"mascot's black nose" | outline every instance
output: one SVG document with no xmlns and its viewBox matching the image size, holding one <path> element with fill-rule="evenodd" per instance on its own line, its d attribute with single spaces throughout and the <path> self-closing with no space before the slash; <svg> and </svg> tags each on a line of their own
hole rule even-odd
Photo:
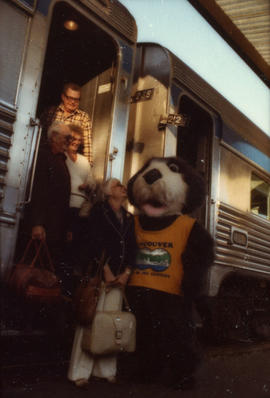
<svg viewBox="0 0 270 398">
<path fill-rule="evenodd" d="M 158 169 L 153 169 L 149 171 L 142 177 L 145 179 L 146 183 L 150 185 L 154 183 L 154 182 L 162 177 L 162 175 Z"/>
</svg>

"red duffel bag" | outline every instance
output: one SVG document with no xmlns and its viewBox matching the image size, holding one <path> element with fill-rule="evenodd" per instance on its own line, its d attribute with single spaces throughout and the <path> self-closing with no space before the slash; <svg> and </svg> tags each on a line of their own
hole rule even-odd
<svg viewBox="0 0 270 398">
<path fill-rule="evenodd" d="M 59 280 L 55 273 L 55 271 L 49 251 L 45 241 L 39 241 L 31 239 L 28 243 L 21 259 L 14 267 L 8 280 L 9 287 L 15 291 L 18 295 L 31 300 L 44 303 L 49 303 L 57 301 L 61 299 L 61 289 Z M 30 261 L 25 260 L 31 249 L 35 248 Z"/>
</svg>

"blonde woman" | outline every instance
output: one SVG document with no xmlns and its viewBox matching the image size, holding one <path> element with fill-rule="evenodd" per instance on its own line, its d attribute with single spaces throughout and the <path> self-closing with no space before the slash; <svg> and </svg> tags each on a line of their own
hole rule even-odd
<svg viewBox="0 0 270 398">
<path fill-rule="evenodd" d="M 97 310 L 102 310 L 113 311 L 120 310 L 122 306 L 122 290 L 127 283 L 134 265 L 136 250 L 136 241 L 134 231 L 134 223 L 133 216 L 124 209 L 123 204 L 126 200 L 127 196 L 127 192 L 125 188 L 118 179 L 112 178 L 103 185 L 104 201 L 97 203 L 92 209 L 89 218 L 89 226 L 87 258 L 89 259 L 100 258 L 104 251 L 108 261 L 104 267 L 103 274 L 104 285 L 111 288 L 107 293 L 105 288 L 101 294 L 99 300 Z M 73 381 L 78 387 L 87 384 L 88 380 L 91 375 L 105 379 L 110 382 L 116 382 L 117 364 L 117 359 L 115 355 L 111 355 L 93 358 L 92 356 L 82 350 L 81 344 L 84 331 L 83 327 L 78 326 L 75 333 L 68 376 L 69 380 Z M 94 274 L 97 270 L 92 270 Z"/>
</svg>

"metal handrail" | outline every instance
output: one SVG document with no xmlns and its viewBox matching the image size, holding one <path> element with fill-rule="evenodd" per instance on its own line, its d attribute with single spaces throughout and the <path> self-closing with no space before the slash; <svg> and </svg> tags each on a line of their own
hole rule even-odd
<svg viewBox="0 0 270 398">
<path fill-rule="evenodd" d="M 35 173 L 37 160 L 39 145 L 42 130 L 42 126 L 40 125 L 39 121 L 34 121 L 32 118 L 30 121 L 30 125 L 33 126 L 38 127 L 37 137 L 35 145 L 32 145 L 32 148 L 30 156 L 30 164 L 33 158 L 31 177 L 30 175 L 30 183 L 28 196 L 27 200 L 24 201 L 19 204 L 21 205 L 25 205 L 31 202 L 32 196 L 33 186 Z M 35 133 L 35 128 L 34 131 Z M 34 137 L 34 132 L 33 135 Z"/>
</svg>

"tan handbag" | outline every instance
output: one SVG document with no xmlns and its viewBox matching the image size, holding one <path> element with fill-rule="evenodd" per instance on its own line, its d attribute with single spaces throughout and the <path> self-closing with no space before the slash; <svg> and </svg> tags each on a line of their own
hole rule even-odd
<svg viewBox="0 0 270 398">
<path fill-rule="evenodd" d="M 128 306 L 128 311 L 97 311 L 93 319 L 91 327 L 84 330 L 82 341 L 82 349 L 93 355 L 104 355 L 115 354 L 121 352 L 134 352 L 136 348 L 136 319 Z"/>
</svg>

